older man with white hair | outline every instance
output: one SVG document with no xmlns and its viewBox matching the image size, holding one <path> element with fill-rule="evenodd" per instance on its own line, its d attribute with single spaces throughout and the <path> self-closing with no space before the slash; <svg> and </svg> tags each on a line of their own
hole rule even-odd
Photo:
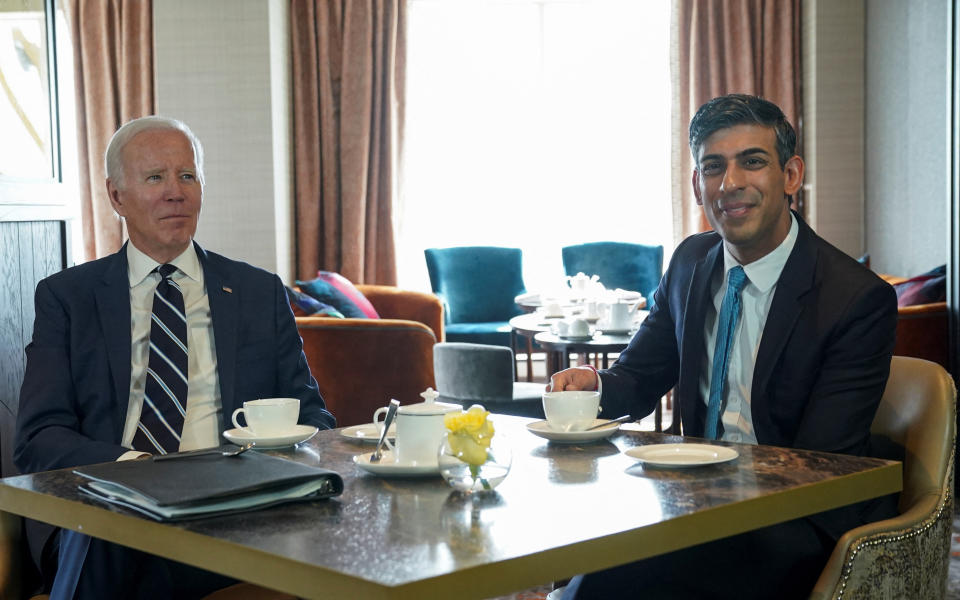
<svg viewBox="0 0 960 600">
<path fill-rule="evenodd" d="M 206 251 L 193 241 L 201 209 L 204 185 L 202 146 L 184 122 L 152 115 L 126 123 L 112 137 L 106 153 L 106 186 L 113 209 L 125 221 L 130 240 L 115 254 L 62 271 L 39 282 L 35 295 L 36 315 L 21 394 L 15 445 L 15 463 L 27 473 L 219 445 L 225 419 L 246 400 L 264 397 L 299 397 L 301 422 L 328 429 L 335 425 L 308 367 L 282 282 L 275 274 Z M 222 577 L 71 532 L 59 532 L 30 521 L 27 535 L 48 591 L 53 586 L 54 596 L 85 598 L 198 598 L 232 582 Z"/>
</svg>

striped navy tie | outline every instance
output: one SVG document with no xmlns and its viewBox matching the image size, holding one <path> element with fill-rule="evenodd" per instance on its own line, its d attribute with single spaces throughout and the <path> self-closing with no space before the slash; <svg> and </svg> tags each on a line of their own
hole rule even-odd
<svg viewBox="0 0 960 600">
<path fill-rule="evenodd" d="M 178 451 L 186 407 L 188 382 L 187 331 L 183 296 L 178 284 L 170 278 L 177 268 L 169 264 L 163 264 L 155 270 L 162 278 L 155 291 L 152 310 L 149 355 L 143 403 L 138 428 L 133 440 L 133 447 L 138 450 L 155 454 L 162 454 Z"/>
</svg>

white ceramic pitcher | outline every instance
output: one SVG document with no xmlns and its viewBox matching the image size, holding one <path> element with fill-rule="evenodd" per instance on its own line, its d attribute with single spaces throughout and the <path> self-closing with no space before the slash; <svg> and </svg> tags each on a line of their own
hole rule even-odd
<svg viewBox="0 0 960 600">
<path fill-rule="evenodd" d="M 614 302 L 607 305 L 607 328 L 613 330 L 627 330 L 631 329 L 634 316 L 636 312 L 636 303 L 620 302 Z"/>
<path fill-rule="evenodd" d="M 397 463 L 414 466 L 421 465 L 432 465 L 437 463 L 437 451 L 445 430 L 443 419 L 446 413 L 461 410 L 461 406 L 435 401 L 439 394 L 432 387 L 419 394 L 424 398 L 424 402 L 399 407 L 395 418 L 396 426 L 396 441 L 391 443 L 388 437 L 386 443 L 393 451 Z M 382 407 L 374 413 L 374 422 L 378 423 L 381 415 L 386 413 L 387 407 Z"/>
</svg>

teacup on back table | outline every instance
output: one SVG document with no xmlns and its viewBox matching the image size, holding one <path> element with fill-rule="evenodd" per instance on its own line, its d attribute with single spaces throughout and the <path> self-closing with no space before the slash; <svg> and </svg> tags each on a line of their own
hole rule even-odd
<svg viewBox="0 0 960 600">
<path fill-rule="evenodd" d="M 299 398 L 267 398 L 248 401 L 244 402 L 244 406 L 235 410 L 232 415 L 232 421 L 235 427 L 251 432 L 254 436 L 261 437 L 281 436 L 289 433 L 297 424 L 299 416 Z M 243 412 L 248 427 L 241 426 L 238 418 Z"/>
<path fill-rule="evenodd" d="M 592 425 L 599 411 L 600 392 L 596 391 L 555 391 L 553 392 L 544 392 L 542 399 L 544 411 L 549 427 L 554 430 L 564 432 L 570 432 L 581 431 Z"/>
</svg>

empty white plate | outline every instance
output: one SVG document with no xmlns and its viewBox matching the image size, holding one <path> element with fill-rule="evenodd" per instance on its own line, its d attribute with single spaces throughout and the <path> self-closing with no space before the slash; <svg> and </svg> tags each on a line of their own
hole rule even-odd
<svg viewBox="0 0 960 600">
<path fill-rule="evenodd" d="M 728 462 L 738 457 L 737 451 L 729 447 L 716 445 L 689 443 L 674 443 L 670 444 L 645 445 L 631 448 L 623 452 L 627 455 L 651 466 L 681 468 L 707 465 Z"/>
</svg>

